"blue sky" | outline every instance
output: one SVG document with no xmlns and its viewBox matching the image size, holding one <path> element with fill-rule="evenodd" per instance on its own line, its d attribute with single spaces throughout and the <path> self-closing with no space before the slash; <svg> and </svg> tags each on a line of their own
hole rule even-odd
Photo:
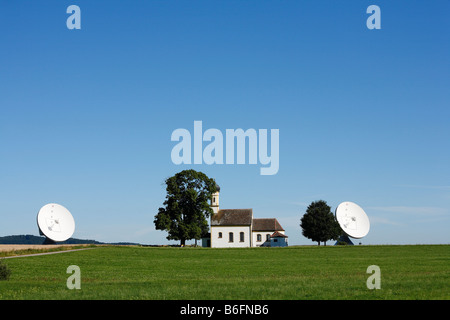
<svg viewBox="0 0 450 320">
<path fill-rule="evenodd" d="M 165 196 L 164 179 L 188 167 L 204 172 L 221 185 L 221 208 L 253 208 L 255 218 L 276 217 L 286 230 L 290 244 L 315 244 L 301 235 L 300 219 L 311 201 L 323 199 L 334 209 L 342 201 L 354 201 L 364 208 L 371 221 L 371 232 L 360 242 L 368 244 L 450 243 L 450 128 L 449 124 L 450 77 L 450 3 L 446 1 L 258 1 L 254 0 L 192 1 L 0 1 L 0 235 L 37 234 L 36 215 L 40 207 L 50 202 L 61 203 L 73 213 L 77 225 L 74 237 L 104 241 L 129 241 L 149 244 L 168 243 L 165 232 L 154 230 L 153 219 Z M 203 129 L 280 129 L 279 172 L 272 176 L 260 176 L 260 165 L 174 165 L 170 156 L 175 143 L 169 139 L 176 128 L 185 128 L 193 133 L 194 120 L 202 120 Z M 67 7 L 73 3 L 81 7 L 81 31 L 66 28 Z M 368 30 L 366 8 L 373 3 L 381 8 L 381 30 Z"/>
</svg>

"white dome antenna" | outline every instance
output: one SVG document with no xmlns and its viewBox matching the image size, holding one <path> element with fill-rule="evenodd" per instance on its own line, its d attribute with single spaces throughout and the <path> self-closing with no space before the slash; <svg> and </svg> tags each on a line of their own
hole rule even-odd
<svg viewBox="0 0 450 320">
<path fill-rule="evenodd" d="M 370 229 L 370 222 L 368 217 L 362 208 L 356 204 L 352 202 L 343 202 L 336 207 L 335 215 L 336 219 L 344 233 L 348 236 L 352 238 L 359 239 L 365 237 L 368 233 Z"/>
<path fill-rule="evenodd" d="M 51 203 L 42 207 L 39 211 L 37 217 L 37 222 L 40 234 L 45 236 L 49 242 L 61 242 L 65 241 L 70 238 L 73 234 L 75 230 L 75 222 L 73 217 L 67 209 L 61 205 L 55 203 Z"/>
</svg>

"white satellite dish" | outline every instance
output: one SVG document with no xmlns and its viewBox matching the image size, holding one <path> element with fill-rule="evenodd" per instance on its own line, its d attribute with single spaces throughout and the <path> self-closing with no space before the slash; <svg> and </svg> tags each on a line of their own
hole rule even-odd
<svg viewBox="0 0 450 320">
<path fill-rule="evenodd" d="M 340 226 L 347 236 L 358 239 L 362 238 L 367 235 L 370 229 L 370 222 L 368 217 L 362 208 L 356 204 L 352 202 L 341 202 L 336 209 L 335 213 L 336 219 Z"/>
<path fill-rule="evenodd" d="M 66 240 L 70 238 L 73 234 L 75 230 L 75 222 L 73 217 L 67 209 L 61 205 L 55 203 L 51 203 L 42 207 L 39 211 L 37 217 L 37 222 L 40 234 L 45 236 L 48 239 L 55 242 L 61 242 Z"/>
</svg>

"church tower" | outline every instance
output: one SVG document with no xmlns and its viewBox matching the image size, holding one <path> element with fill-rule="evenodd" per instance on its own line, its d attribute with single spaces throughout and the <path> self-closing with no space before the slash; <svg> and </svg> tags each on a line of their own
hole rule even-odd
<svg viewBox="0 0 450 320">
<path fill-rule="evenodd" d="M 219 212 L 219 196 L 220 188 L 217 184 L 216 186 L 216 192 L 212 194 L 211 199 L 211 207 L 215 215 L 216 214 Z"/>
</svg>

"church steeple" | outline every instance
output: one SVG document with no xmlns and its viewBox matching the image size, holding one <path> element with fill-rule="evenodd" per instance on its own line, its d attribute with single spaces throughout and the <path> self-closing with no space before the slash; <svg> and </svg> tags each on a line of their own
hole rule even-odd
<svg viewBox="0 0 450 320">
<path fill-rule="evenodd" d="M 213 193 L 211 197 L 211 207 L 215 215 L 216 214 L 217 214 L 219 210 L 219 196 L 220 188 L 217 184 L 216 186 L 216 192 Z"/>
</svg>

